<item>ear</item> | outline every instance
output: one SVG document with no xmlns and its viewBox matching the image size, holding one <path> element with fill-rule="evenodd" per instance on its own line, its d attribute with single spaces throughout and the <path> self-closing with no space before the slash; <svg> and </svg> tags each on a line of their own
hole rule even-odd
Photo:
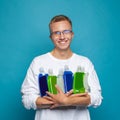
<svg viewBox="0 0 120 120">
<path fill-rule="evenodd" d="M 50 35 L 49 34 L 49 38 L 52 39 L 52 36 Z"/>
</svg>

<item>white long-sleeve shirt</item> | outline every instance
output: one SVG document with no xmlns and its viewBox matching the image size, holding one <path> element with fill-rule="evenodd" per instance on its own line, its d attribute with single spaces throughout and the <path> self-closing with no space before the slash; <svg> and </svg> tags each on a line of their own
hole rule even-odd
<svg viewBox="0 0 120 120">
<path fill-rule="evenodd" d="M 65 64 L 66 65 L 70 67 L 69 68 L 74 74 L 76 71 L 78 66 L 80 66 L 84 68 L 85 72 L 89 73 L 88 78 L 88 82 L 90 89 L 90 90 L 89 94 L 91 99 L 91 103 L 88 107 L 91 106 L 96 107 L 100 105 L 102 101 L 101 90 L 100 84 L 96 73 L 93 65 L 89 59 L 83 56 L 78 55 L 74 53 L 71 58 L 65 60 L 61 60 L 56 58 L 51 55 L 51 53 L 47 53 L 42 55 L 41 56 L 35 57 L 30 66 L 27 72 L 27 74 L 21 88 L 22 96 L 22 101 L 25 107 L 25 108 L 30 109 L 32 109 L 31 108 L 36 110 L 35 120 L 76 120 L 90 120 L 90 116 L 87 107 L 80 107 L 73 108 L 69 107 L 60 109 L 61 108 L 51 110 L 49 109 L 37 109 L 36 103 L 36 99 L 40 96 L 40 92 L 38 82 L 38 76 L 40 71 L 39 70 L 41 67 L 44 68 L 45 73 L 48 73 L 48 70 L 51 69 L 53 70 L 53 74 L 57 76 L 60 69 L 64 69 Z"/>
</svg>

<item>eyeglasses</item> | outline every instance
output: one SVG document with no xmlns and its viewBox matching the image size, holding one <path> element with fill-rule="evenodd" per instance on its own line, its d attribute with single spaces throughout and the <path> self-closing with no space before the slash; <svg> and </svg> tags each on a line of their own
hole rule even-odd
<svg viewBox="0 0 120 120">
<path fill-rule="evenodd" d="M 61 32 L 59 31 L 51 32 L 51 35 L 58 36 L 60 36 L 62 34 L 66 35 L 72 33 L 72 30 L 65 30 Z"/>
</svg>

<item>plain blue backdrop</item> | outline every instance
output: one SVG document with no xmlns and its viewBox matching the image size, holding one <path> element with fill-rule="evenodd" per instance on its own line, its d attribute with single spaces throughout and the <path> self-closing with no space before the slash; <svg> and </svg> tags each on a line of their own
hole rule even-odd
<svg viewBox="0 0 120 120">
<path fill-rule="evenodd" d="M 21 99 L 20 88 L 26 74 L 27 69 L 31 62 L 34 57 L 47 52 L 51 50 L 53 47 L 52 43 L 49 37 L 48 23 L 53 16 L 59 14 L 64 14 L 68 16 L 72 19 L 73 25 L 73 30 L 75 34 L 72 44 L 73 51 L 79 54 L 89 57 L 95 66 L 101 85 L 104 99 L 102 105 L 97 108 L 90 108 L 90 111 L 92 120 L 120 120 L 120 114 L 119 110 L 120 104 L 120 96 L 119 91 L 120 81 L 119 77 L 120 73 L 120 63 L 119 65 L 120 59 L 119 55 L 120 39 L 120 4 L 119 0 L 0 0 L 0 120 L 33 120 L 35 111 L 33 110 L 26 110 L 21 103 Z"/>
</svg>

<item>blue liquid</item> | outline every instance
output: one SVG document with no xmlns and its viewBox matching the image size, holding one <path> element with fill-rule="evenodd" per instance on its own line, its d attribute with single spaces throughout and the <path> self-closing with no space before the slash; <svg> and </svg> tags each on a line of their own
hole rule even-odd
<svg viewBox="0 0 120 120">
<path fill-rule="evenodd" d="M 65 88 L 65 93 L 71 90 L 73 85 L 73 73 L 70 71 L 64 71 L 63 77 L 64 81 L 64 88 L 65 86 L 64 90 Z"/>
<path fill-rule="evenodd" d="M 46 93 L 46 91 L 48 91 L 47 78 L 48 75 L 47 74 L 45 75 L 39 74 L 39 86 L 41 97 L 44 96 L 48 95 Z"/>
</svg>

